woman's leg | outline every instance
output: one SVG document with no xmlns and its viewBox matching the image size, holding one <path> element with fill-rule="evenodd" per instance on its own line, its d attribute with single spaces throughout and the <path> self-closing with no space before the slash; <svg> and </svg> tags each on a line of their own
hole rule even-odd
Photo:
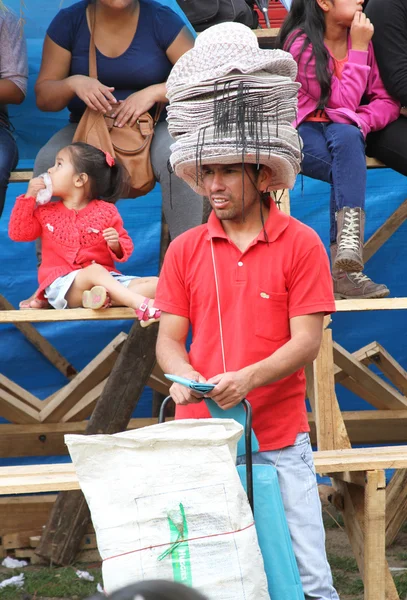
<svg viewBox="0 0 407 600">
<path fill-rule="evenodd" d="M 4 207 L 10 172 L 16 167 L 18 160 L 18 152 L 17 145 L 14 138 L 8 129 L 0 125 L 0 218 Z"/>
<path fill-rule="evenodd" d="M 163 209 L 166 221 L 168 225 L 171 239 L 173 239 L 185 231 L 202 223 L 203 211 L 203 198 L 195 193 L 184 181 L 176 176 L 175 173 L 170 174 L 168 167 L 170 153 L 170 146 L 174 141 L 168 132 L 167 123 L 164 121 L 157 124 L 155 131 L 151 148 L 151 160 L 155 176 L 161 185 L 162 195 Z"/>
<path fill-rule="evenodd" d="M 93 264 L 80 270 L 79 270 L 66 296 L 69 308 L 76 308 L 82 306 L 82 298 L 83 292 L 90 290 L 93 286 L 101 286 L 106 289 L 113 303 L 118 306 L 127 306 L 134 309 L 138 309 L 144 301 L 144 299 L 148 292 L 155 295 L 155 291 L 158 278 L 140 278 L 127 287 L 118 281 L 103 267 L 97 264 Z M 154 304 L 151 301 L 150 305 Z"/>
<path fill-rule="evenodd" d="M 32 176 L 36 177 L 45 172 L 54 165 L 56 156 L 61 149 L 71 143 L 78 124 L 69 124 L 52 136 L 48 142 L 41 148 L 36 157 Z M 26 300 L 20 301 L 19 308 L 30 308 L 37 309 L 49 307 L 48 301 L 36 298 L 37 291 L 32 296 Z M 41 264 L 42 251 L 41 244 L 41 240 L 36 240 L 36 251 L 38 266 Z"/>
</svg>

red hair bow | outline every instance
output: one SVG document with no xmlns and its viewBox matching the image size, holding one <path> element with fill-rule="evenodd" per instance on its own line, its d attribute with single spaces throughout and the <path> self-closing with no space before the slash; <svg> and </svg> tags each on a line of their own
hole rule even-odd
<svg viewBox="0 0 407 600">
<path fill-rule="evenodd" d="M 115 164 L 115 160 L 112 155 L 108 152 L 102 150 L 102 151 L 105 155 L 106 161 L 109 167 L 113 167 Z"/>
</svg>

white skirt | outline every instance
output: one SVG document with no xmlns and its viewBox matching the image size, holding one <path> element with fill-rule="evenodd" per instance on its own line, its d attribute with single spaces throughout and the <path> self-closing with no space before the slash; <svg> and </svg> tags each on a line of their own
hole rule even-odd
<svg viewBox="0 0 407 600">
<path fill-rule="evenodd" d="M 65 297 L 73 282 L 76 276 L 81 270 L 74 270 L 66 275 L 59 277 L 53 281 L 50 285 L 46 287 L 44 294 L 51 306 L 56 309 L 63 309 L 67 308 L 67 301 Z M 127 276 L 114 272 L 110 272 L 110 274 L 127 288 L 131 281 L 138 278 L 137 276 Z"/>
</svg>

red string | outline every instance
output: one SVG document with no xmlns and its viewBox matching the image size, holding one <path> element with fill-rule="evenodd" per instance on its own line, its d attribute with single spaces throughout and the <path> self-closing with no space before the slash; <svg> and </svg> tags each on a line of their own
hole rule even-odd
<svg viewBox="0 0 407 600">
<path fill-rule="evenodd" d="M 194 538 L 183 539 L 177 540 L 177 544 L 185 542 L 190 542 L 203 539 L 207 539 L 215 537 L 239 533 L 248 529 L 254 526 L 254 522 L 249 525 L 241 529 L 233 531 L 196 537 Z M 116 558 L 143 551 L 166 546 L 170 546 L 174 544 L 173 542 L 166 543 L 160 544 L 153 546 L 149 546 L 135 550 L 126 552 L 118 555 L 113 556 L 103 559 L 103 562 Z"/>
</svg>

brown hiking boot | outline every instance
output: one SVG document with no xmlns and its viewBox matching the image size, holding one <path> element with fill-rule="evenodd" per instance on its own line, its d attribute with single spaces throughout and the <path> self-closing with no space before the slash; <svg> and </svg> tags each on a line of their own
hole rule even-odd
<svg viewBox="0 0 407 600">
<path fill-rule="evenodd" d="M 365 215 L 364 211 L 360 208 L 353 208 L 345 207 L 337 212 L 337 227 L 338 231 L 337 238 L 337 243 L 338 249 L 334 267 L 349 272 L 358 272 L 362 271 L 364 266 L 363 257 L 363 243 L 364 237 Z"/>
<path fill-rule="evenodd" d="M 346 272 L 340 269 L 332 268 L 332 274 L 334 289 L 334 294 L 336 299 L 375 299 L 387 297 L 390 293 L 386 285 L 374 283 L 369 277 L 360 272 Z M 331 254 L 331 259 L 333 265 L 334 263 L 338 245 L 334 244 L 330 246 Z"/>
</svg>

